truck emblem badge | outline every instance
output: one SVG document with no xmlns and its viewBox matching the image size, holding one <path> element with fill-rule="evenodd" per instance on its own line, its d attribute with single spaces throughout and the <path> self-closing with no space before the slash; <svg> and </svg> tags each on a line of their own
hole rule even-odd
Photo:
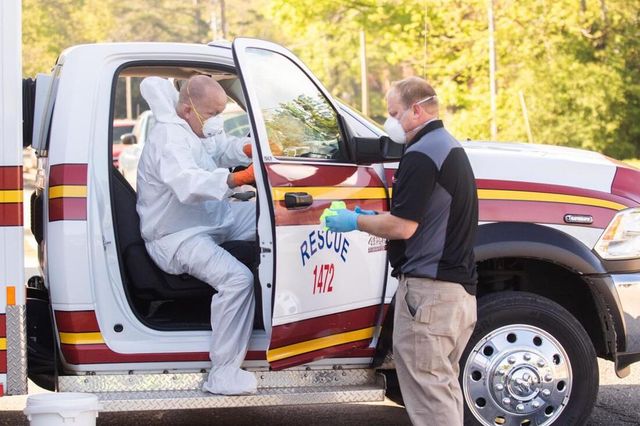
<svg viewBox="0 0 640 426">
<path fill-rule="evenodd" d="M 584 224 L 592 224 L 593 222 L 593 216 L 589 215 L 570 214 L 566 214 L 564 217 L 564 221 L 567 223 Z"/>
</svg>

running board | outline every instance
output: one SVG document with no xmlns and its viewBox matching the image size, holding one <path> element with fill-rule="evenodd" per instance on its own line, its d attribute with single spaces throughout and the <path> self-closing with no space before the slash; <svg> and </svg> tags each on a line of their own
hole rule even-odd
<svg viewBox="0 0 640 426">
<path fill-rule="evenodd" d="M 64 392 L 87 392 L 96 394 L 102 406 L 102 411 L 131 411 L 237 407 L 289 405 L 294 404 L 315 404 L 383 401 L 385 392 L 385 380 L 383 375 L 368 369 L 349 369 L 347 370 L 304 370 L 269 372 L 255 372 L 258 382 L 258 392 L 252 395 L 236 396 L 211 395 L 200 390 L 207 375 L 203 373 L 165 374 L 66 376 L 59 377 L 59 391 Z"/>
</svg>

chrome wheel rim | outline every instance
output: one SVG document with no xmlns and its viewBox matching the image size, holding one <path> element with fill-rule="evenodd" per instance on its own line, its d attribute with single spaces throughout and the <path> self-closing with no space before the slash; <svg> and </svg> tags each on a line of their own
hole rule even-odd
<svg viewBox="0 0 640 426">
<path fill-rule="evenodd" d="M 465 400 L 470 410 L 478 421 L 485 426 L 505 425 L 528 426 L 552 424 L 560 415 L 569 401 L 573 378 L 570 362 L 566 351 L 554 337 L 543 329 L 531 325 L 515 324 L 496 329 L 479 340 L 470 353 L 466 361 L 463 374 L 463 385 Z"/>
</svg>

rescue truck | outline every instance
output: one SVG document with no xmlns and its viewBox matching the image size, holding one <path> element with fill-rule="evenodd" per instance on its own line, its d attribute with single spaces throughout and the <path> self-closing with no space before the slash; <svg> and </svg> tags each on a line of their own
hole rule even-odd
<svg viewBox="0 0 640 426">
<path fill-rule="evenodd" d="M 397 282 L 390 274 L 384 240 L 358 231 L 342 235 L 323 230 L 318 218 L 333 200 L 343 200 L 349 208 L 389 210 L 391 181 L 402 151 L 375 125 L 335 99 L 292 52 L 270 42 L 244 38 L 207 45 L 162 43 L 118 43 L 74 46 L 61 53 L 50 73 L 22 81 L 20 57 L 20 1 L 0 1 L 1 37 L 0 108 L 0 388 L 6 396 L 27 393 L 27 378 L 51 391 L 96 393 L 105 411 L 143 410 L 371 401 L 384 399 L 386 377 L 394 377 L 391 344 L 392 319 Z M 466 142 L 465 147 L 477 178 L 480 220 L 475 252 L 479 274 L 477 327 L 462 358 L 460 379 L 463 386 L 468 424 L 584 424 L 598 394 L 598 357 L 613 361 L 621 378 L 640 357 L 640 171 L 596 153 L 567 148 L 525 144 Z M 253 140 L 253 157 L 256 173 L 255 197 L 243 202 L 257 203 L 256 245 L 232 244 L 227 248 L 254 271 L 256 304 L 254 331 L 243 367 L 256 374 L 260 388 L 254 396 L 221 396 L 205 394 L 200 389 L 209 367 L 209 303 L 213 289 L 192 277 L 167 275 L 149 257 L 140 235 L 135 191 L 113 165 L 112 139 L 116 90 L 123 79 L 162 76 L 178 83 L 195 74 L 210 75 L 222 84 L 231 101 L 246 111 Z M 30 218 L 24 218 L 22 148 L 30 145 L 38 155 L 37 187 L 30 201 Z M 23 222 L 28 221 L 38 245 L 41 274 L 24 277 Z"/>
</svg>

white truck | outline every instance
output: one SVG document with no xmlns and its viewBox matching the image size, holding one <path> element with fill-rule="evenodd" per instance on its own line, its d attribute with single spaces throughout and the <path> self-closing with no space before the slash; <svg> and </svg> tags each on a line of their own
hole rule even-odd
<svg viewBox="0 0 640 426">
<path fill-rule="evenodd" d="M 8 396 L 27 393 L 27 377 L 50 390 L 95 392 L 106 411 L 170 409 L 383 400 L 386 372 L 392 374 L 391 333 L 396 281 L 389 273 L 385 241 L 358 231 L 344 235 L 323 231 L 318 218 L 332 200 L 346 200 L 347 206 L 389 210 L 390 185 L 400 153 L 379 128 L 336 100 L 292 53 L 273 43 L 249 39 L 206 45 L 159 43 L 100 44 L 75 46 L 61 53 L 51 73 L 22 82 L 20 62 L 20 1 L 0 1 L 0 310 L 0 390 Z M 621 377 L 640 356 L 640 171 L 595 153 L 557 147 L 471 142 L 465 144 L 479 185 L 480 223 L 476 245 L 479 321 L 461 362 L 467 424 L 516 425 L 583 424 L 590 414 L 598 392 L 598 356 L 614 361 Z M 258 377 L 259 393 L 247 396 L 214 396 L 199 391 L 210 364 L 208 358 L 210 287 L 190 276 L 171 276 L 159 270 L 147 254 L 140 235 L 135 191 L 112 164 L 112 139 L 115 91 L 125 78 L 139 79 L 153 75 L 172 79 L 178 84 L 194 74 L 210 75 L 221 83 L 231 100 L 247 112 L 251 128 L 256 175 L 255 198 L 245 202 L 257 202 L 256 244 L 232 243 L 227 248 L 255 272 L 256 319 L 244 367 Z M 25 280 L 23 265 L 23 186 L 21 162 L 23 146 L 32 145 L 38 156 L 37 188 L 31 200 L 31 228 L 38 244 L 41 274 Z"/>
</svg>

